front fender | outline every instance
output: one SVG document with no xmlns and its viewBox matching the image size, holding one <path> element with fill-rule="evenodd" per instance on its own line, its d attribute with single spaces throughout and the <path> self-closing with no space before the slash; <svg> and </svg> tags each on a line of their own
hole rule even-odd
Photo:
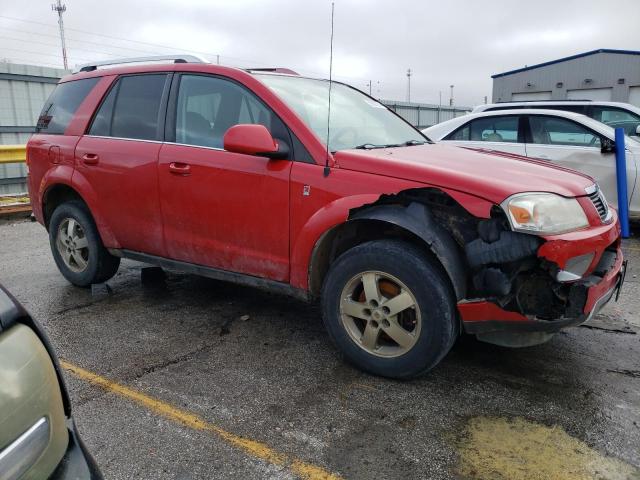
<svg viewBox="0 0 640 480">
<path fill-rule="evenodd" d="M 343 223 L 348 220 L 351 209 L 375 202 L 379 199 L 380 194 L 361 194 L 337 199 L 315 212 L 302 227 L 292 248 L 291 259 L 291 286 L 308 290 L 308 268 L 314 247 L 323 235 L 337 225 Z"/>
</svg>

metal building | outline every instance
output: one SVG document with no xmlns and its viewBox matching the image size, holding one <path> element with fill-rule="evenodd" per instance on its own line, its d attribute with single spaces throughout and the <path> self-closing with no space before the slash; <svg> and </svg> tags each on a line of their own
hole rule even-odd
<svg viewBox="0 0 640 480">
<path fill-rule="evenodd" d="M 624 102 L 640 106 L 640 51 L 599 49 L 547 62 L 493 75 L 493 102 L 529 100 L 547 100 L 582 99 Z"/>
<path fill-rule="evenodd" d="M 34 131 L 38 116 L 46 100 L 61 76 L 68 74 L 65 70 L 45 67 L 7 63 L 0 63 L 0 144 L 25 144 L 30 136 Z M 22 193 L 26 191 L 26 165 L 19 163 L 13 164 L 0 164 L 0 194 Z"/>
</svg>

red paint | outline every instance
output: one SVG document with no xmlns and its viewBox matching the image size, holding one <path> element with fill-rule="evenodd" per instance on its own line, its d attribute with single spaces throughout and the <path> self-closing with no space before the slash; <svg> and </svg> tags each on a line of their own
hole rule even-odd
<svg viewBox="0 0 640 480">
<path fill-rule="evenodd" d="M 284 281 L 289 278 L 289 178 L 292 162 L 229 152 L 217 149 L 165 144 L 161 147 L 157 169 L 158 173 L 160 209 L 156 208 L 158 214 L 162 211 L 166 256 L 173 259 Z M 189 166 L 189 175 L 174 175 L 169 166 L 177 161 Z"/>
<path fill-rule="evenodd" d="M 560 235 L 550 236 L 543 237 L 547 240 L 538 250 L 538 256 L 549 260 L 557 264 L 560 268 L 564 268 L 568 260 L 573 257 L 593 252 L 595 255 L 590 268 L 586 273 L 589 274 L 599 261 L 604 250 L 619 241 L 620 235 L 620 225 L 617 213 L 612 209 L 613 219 L 610 224 L 593 226 L 580 230 Z M 591 208 L 596 209 L 589 202 Z"/>
<path fill-rule="evenodd" d="M 245 124 L 241 124 L 230 127 L 224 135 L 223 140 L 224 149 L 230 152 L 252 155 L 264 153 L 272 153 L 278 151 L 278 145 L 273 138 L 266 127 L 262 125 Z"/>
<path fill-rule="evenodd" d="M 86 199 L 92 212 L 99 212 L 100 218 L 99 226 L 109 225 L 115 240 L 114 244 L 103 239 L 108 248 L 122 247 L 155 255 L 164 256 L 165 252 L 162 235 L 162 223 L 158 191 L 158 155 L 162 144 L 158 142 L 141 142 L 121 139 L 84 136 L 78 142 L 75 153 L 75 170 L 73 178 L 74 185 L 85 185 L 78 190 L 82 193 L 87 192 Z M 87 162 L 85 157 L 94 159 Z"/>
<path fill-rule="evenodd" d="M 598 300 L 604 296 L 609 291 L 616 286 L 622 266 L 624 260 L 621 248 L 617 247 L 617 256 L 615 265 L 605 276 L 601 282 L 589 289 L 587 300 L 584 309 L 584 313 L 588 315 L 593 309 Z"/>
<path fill-rule="evenodd" d="M 436 187 L 446 192 L 475 217 L 488 218 L 492 207 L 514 194 L 529 191 L 548 191 L 571 197 L 583 195 L 593 180 L 573 172 L 529 159 L 441 145 L 428 145 L 386 149 L 342 151 L 328 157 L 331 174 L 325 177 L 326 147 L 310 128 L 271 91 L 254 76 L 242 70 L 205 64 L 165 64 L 111 68 L 67 76 L 61 82 L 94 77 L 102 77 L 80 106 L 64 135 L 34 135 L 28 144 L 29 186 L 36 219 L 44 223 L 42 208 L 47 191 L 57 184 L 71 185 L 87 203 L 106 247 L 123 248 L 290 283 L 293 287 L 308 289 L 309 267 L 315 247 L 327 232 L 348 220 L 350 210 L 376 201 L 383 194 L 393 194 L 410 188 Z M 315 164 L 270 159 L 252 154 L 273 151 L 277 147 L 263 126 L 236 126 L 227 131 L 224 141 L 227 150 L 154 142 L 93 137 L 84 135 L 96 108 L 118 75 L 145 72 L 178 72 L 212 73 L 242 84 L 271 108 L 308 150 Z M 586 230 L 546 238 L 538 254 L 562 267 L 570 257 L 591 251 L 596 252 L 595 264 L 606 247 L 620 240 L 618 221 L 603 226 L 588 199 L 579 199 L 592 223 Z M 511 322 L 526 322 L 525 316 L 503 310 L 493 303 L 481 301 L 458 304 L 463 321 L 505 320 Z M 616 279 L 619 266 L 589 292 L 588 310 Z"/>
<path fill-rule="evenodd" d="M 457 308 L 462 320 L 466 322 L 498 321 L 507 322 L 527 322 L 528 318 L 519 313 L 505 310 L 493 303 L 485 301 L 474 301 L 470 302 L 458 303 Z"/>
</svg>

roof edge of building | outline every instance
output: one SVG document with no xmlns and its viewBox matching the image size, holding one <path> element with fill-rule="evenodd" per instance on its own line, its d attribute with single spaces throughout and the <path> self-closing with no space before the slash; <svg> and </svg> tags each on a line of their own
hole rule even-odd
<svg viewBox="0 0 640 480">
<path fill-rule="evenodd" d="M 598 49 L 594 50 L 545 62 L 542 63 L 524 67 L 501 73 L 495 74 L 490 77 L 494 79 L 513 74 L 538 68 L 563 62 L 596 54 L 601 53 L 623 54 L 632 55 L 640 55 L 640 51 L 613 49 Z"/>
</svg>

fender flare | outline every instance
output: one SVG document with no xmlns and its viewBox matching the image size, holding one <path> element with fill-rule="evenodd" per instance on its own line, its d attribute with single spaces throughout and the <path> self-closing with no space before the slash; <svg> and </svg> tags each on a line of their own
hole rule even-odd
<svg viewBox="0 0 640 480">
<path fill-rule="evenodd" d="M 455 294 L 458 301 L 466 297 L 467 277 L 467 270 L 464 256 L 454 238 L 444 227 L 437 223 L 426 205 L 416 202 L 412 202 L 407 206 L 386 204 L 368 207 L 357 211 L 349 219 L 363 219 L 387 222 L 398 226 L 412 233 L 424 241 L 442 265 L 449 277 Z"/>
<path fill-rule="evenodd" d="M 43 181 L 41 200 L 43 205 L 50 191 L 58 185 L 63 185 L 74 191 L 86 205 L 96 225 L 96 227 L 103 243 L 108 248 L 120 248 L 120 245 L 112 231 L 100 214 L 98 208 L 96 208 L 96 200 L 97 196 L 90 184 L 82 175 L 79 175 L 77 171 L 73 171 L 72 177 L 68 179 L 56 178 L 58 179 L 47 178 L 47 185 Z"/>
</svg>

